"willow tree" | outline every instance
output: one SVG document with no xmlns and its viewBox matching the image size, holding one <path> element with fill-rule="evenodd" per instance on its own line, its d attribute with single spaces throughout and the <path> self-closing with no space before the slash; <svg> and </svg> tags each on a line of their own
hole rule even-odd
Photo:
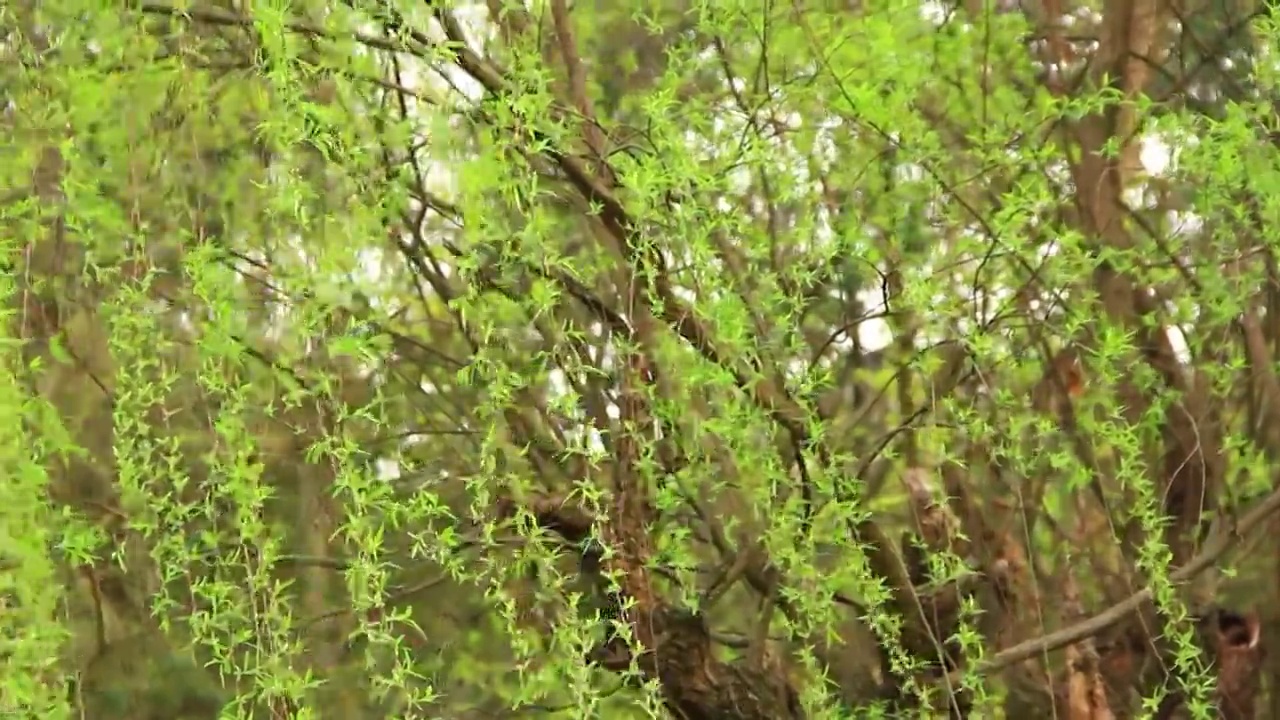
<svg viewBox="0 0 1280 720">
<path fill-rule="evenodd" d="M 1138 717 L 1254 718 L 1264 708 L 1264 656 L 1279 588 L 1268 557 L 1280 435 L 1280 279 L 1268 227 L 1277 216 L 1273 28 L 1256 4 L 1119 0 L 1033 3 L 509 2 L 134 1 L 121 8 L 83 0 L 17 1 L 3 8 L 0 242 L 7 262 L 0 411 L 12 427 L 0 453 L 5 712 L 46 717 L 665 717 L 709 720 L 868 717 Z"/>
</svg>

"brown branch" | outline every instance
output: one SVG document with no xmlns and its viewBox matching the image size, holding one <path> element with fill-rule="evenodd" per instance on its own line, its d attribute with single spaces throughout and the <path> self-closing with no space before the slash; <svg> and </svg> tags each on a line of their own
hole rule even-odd
<svg viewBox="0 0 1280 720">
<path fill-rule="evenodd" d="M 250 29 L 254 29 L 254 20 L 250 17 L 212 7 L 196 8 L 178 8 L 164 3 L 150 2 L 139 2 L 136 9 L 145 14 L 169 17 L 177 20 L 198 22 L 210 25 Z M 332 40 L 343 39 L 350 39 L 371 48 L 391 52 L 404 52 L 417 56 L 424 56 L 426 48 L 416 48 L 406 43 L 396 42 L 390 39 L 354 31 L 340 36 L 323 28 L 299 21 L 289 21 L 283 24 L 285 29 L 308 37 Z"/>
<path fill-rule="evenodd" d="M 573 105 L 581 116 L 581 132 L 588 148 L 596 158 L 603 159 L 606 152 L 604 134 L 596 119 L 595 113 L 588 94 L 585 68 L 580 54 L 566 0 L 551 0 L 551 14 L 556 35 L 559 42 L 560 55 L 565 65 L 568 78 L 569 92 Z M 607 182 L 612 183 L 612 176 L 607 165 L 601 161 L 599 168 Z"/>
<path fill-rule="evenodd" d="M 1025 641 L 996 654 L 990 659 L 978 665 L 976 669 L 980 674 L 992 674 L 1012 665 L 1093 637 L 1121 623 L 1154 598 L 1154 591 L 1148 586 L 1109 608 L 1083 621 L 1041 637 Z M 1280 510 L 1280 490 L 1276 490 L 1241 517 L 1235 527 L 1223 527 L 1206 541 L 1201 552 L 1183 566 L 1169 574 L 1169 583 L 1176 585 L 1185 584 L 1212 566 L 1239 543 L 1241 539 L 1262 527 L 1269 518 Z"/>
</svg>

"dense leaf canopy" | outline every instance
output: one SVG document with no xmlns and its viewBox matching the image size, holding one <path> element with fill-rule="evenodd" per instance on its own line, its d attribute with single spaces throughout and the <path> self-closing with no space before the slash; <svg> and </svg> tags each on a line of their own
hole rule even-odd
<svg viewBox="0 0 1280 720">
<path fill-rule="evenodd" d="M 0 715 L 45 718 L 670 718 L 696 720 L 911 717 L 1280 718 L 1277 586 L 1280 495 L 1280 250 L 1267 229 L 1280 221 L 1277 34 L 1266 8 L 1252 0 L 792 1 L 707 0 L 414 2 L 410 0 L 13 0 L 0 9 L 0 230 L 0 334 L 0 537 Z"/>
</svg>

